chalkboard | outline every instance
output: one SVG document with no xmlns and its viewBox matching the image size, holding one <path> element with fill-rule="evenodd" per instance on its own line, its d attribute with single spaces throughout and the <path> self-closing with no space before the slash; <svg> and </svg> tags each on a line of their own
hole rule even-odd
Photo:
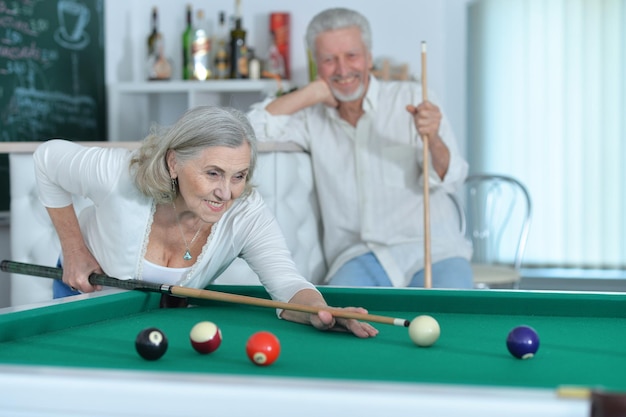
<svg viewBox="0 0 626 417">
<path fill-rule="evenodd" d="M 0 0 L 0 141 L 41 141 L 54 137 L 85 141 L 106 141 L 106 124 L 103 0 Z M 8 156 L 4 154 L 0 162 L 0 210 L 9 210 Z"/>
</svg>

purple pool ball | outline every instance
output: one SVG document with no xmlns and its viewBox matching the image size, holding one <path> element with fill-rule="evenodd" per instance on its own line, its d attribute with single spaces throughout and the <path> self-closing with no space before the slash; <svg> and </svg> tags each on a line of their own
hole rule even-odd
<svg viewBox="0 0 626 417">
<path fill-rule="evenodd" d="M 510 353 L 515 357 L 521 359 L 528 359 L 533 357 L 537 351 L 540 343 L 538 334 L 532 327 L 526 326 L 519 326 L 512 329 L 508 335 L 506 342 L 507 347 Z"/>
</svg>

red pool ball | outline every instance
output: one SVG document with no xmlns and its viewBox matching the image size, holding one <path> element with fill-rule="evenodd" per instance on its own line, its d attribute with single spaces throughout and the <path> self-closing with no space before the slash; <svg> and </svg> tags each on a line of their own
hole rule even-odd
<svg viewBox="0 0 626 417">
<path fill-rule="evenodd" d="M 249 359 L 255 364 L 261 366 L 266 366 L 270 365 L 276 361 L 280 353 L 280 343 L 278 338 L 270 332 L 266 331 L 260 331 L 253 334 L 248 340 L 246 346 L 246 352 Z"/>
<path fill-rule="evenodd" d="M 167 350 L 168 344 L 168 339 L 162 331 L 155 327 L 152 327 L 141 330 L 138 334 L 135 341 L 135 346 L 136 350 L 140 356 L 147 360 L 156 360 L 162 357 Z"/>
<path fill-rule="evenodd" d="M 509 351 L 513 356 L 519 359 L 528 359 L 533 357 L 539 348 L 539 337 L 536 331 L 531 326 L 517 326 L 510 331 L 506 340 L 506 344 Z"/>
<path fill-rule="evenodd" d="M 202 321 L 193 326 L 190 332 L 190 341 L 193 348 L 198 352 L 202 354 L 206 354 L 211 353 L 218 349 L 222 341 L 222 336 L 221 331 L 215 323 L 208 321 Z"/>
</svg>

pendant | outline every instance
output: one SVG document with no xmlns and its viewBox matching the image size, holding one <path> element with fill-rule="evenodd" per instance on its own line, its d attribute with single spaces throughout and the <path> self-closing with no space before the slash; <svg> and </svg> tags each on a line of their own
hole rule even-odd
<svg viewBox="0 0 626 417">
<path fill-rule="evenodd" d="M 185 260 L 191 260 L 192 258 L 191 254 L 190 254 L 189 250 L 187 250 L 184 255 L 183 258 Z"/>
</svg>

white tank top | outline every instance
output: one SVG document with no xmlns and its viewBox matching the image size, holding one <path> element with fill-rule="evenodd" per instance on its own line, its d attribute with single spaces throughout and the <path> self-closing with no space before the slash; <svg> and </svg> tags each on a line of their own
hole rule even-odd
<svg viewBox="0 0 626 417">
<path fill-rule="evenodd" d="M 166 267 L 152 263 L 145 259 L 143 261 L 143 267 L 142 276 L 144 281 L 170 285 L 176 285 L 191 268 L 190 267 L 184 268 L 174 268 Z"/>
</svg>

